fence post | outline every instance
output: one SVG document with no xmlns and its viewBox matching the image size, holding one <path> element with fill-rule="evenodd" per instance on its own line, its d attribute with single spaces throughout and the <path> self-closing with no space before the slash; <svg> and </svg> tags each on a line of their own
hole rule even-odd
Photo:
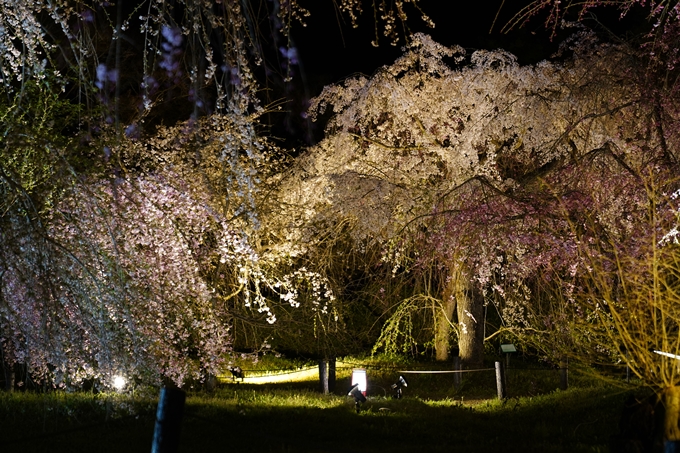
<svg viewBox="0 0 680 453">
<path fill-rule="evenodd" d="M 328 386 L 329 392 L 334 392 L 335 388 L 336 378 L 336 358 L 332 356 L 329 360 L 328 369 Z"/>
<path fill-rule="evenodd" d="M 457 391 L 460 388 L 461 384 L 462 373 L 460 373 L 461 369 L 461 363 L 460 356 L 454 356 L 453 359 L 453 370 L 458 372 L 454 373 L 454 387 Z"/>
<path fill-rule="evenodd" d="M 327 362 L 324 358 L 319 361 L 319 377 L 321 386 L 321 390 L 323 394 L 329 394 L 329 378 L 327 370 Z"/>
<path fill-rule="evenodd" d="M 560 360 L 560 390 L 568 390 L 568 358 L 562 357 Z"/>
<path fill-rule="evenodd" d="M 152 447 L 152 453 L 174 453 L 178 450 L 181 422 L 186 395 L 183 390 L 163 387 L 160 393 L 160 397 L 157 409 L 156 419 Z"/>
<path fill-rule="evenodd" d="M 495 362 L 496 378 L 497 390 L 498 398 L 501 400 L 505 399 L 506 397 L 505 374 L 504 365 L 502 361 Z"/>
</svg>

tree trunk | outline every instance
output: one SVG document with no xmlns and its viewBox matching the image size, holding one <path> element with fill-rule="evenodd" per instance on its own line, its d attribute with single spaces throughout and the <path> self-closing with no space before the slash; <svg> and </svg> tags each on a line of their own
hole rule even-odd
<svg viewBox="0 0 680 453">
<path fill-rule="evenodd" d="M 482 300 L 468 284 L 468 291 L 461 290 L 457 295 L 457 311 L 459 334 L 459 353 L 463 364 L 466 368 L 477 367 L 483 365 L 484 351 L 484 309 Z"/>
<path fill-rule="evenodd" d="M 435 348 L 437 360 L 448 360 L 450 347 L 449 340 L 451 328 L 451 321 L 455 309 L 457 308 L 459 346 L 459 355 L 464 366 L 468 368 L 483 365 L 484 319 L 484 310 L 481 298 L 476 296 L 470 280 L 469 274 L 462 263 L 454 258 L 449 265 L 449 277 L 442 293 L 442 310 L 438 311 L 439 315 L 435 322 Z"/>
<path fill-rule="evenodd" d="M 680 428 L 679 424 L 680 414 L 680 387 L 676 386 L 672 386 L 665 389 L 662 396 L 665 408 L 664 425 L 664 441 L 680 441 Z"/>
<path fill-rule="evenodd" d="M 449 341 L 453 324 L 453 316 L 458 298 L 464 297 L 469 285 L 466 272 L 464 272 L 464 266 L 454 258 L 449 266 L 449 275 L 445 282 L 442 292 L 442 302 L 441 309 L 436 311 L 435 320 L 435 336 L 434 341 L 436 357 L 436 361 L 444 361 L 448 360 L 451 346 Z"/>
<path fill-rule="evenodd" d="M 13 392 L 15 386 L 16 378 L 15 369 L 15 365 L 4 362 L 3 367 L 5 390 L 9 392 Z"/>
<path fill-rule="evenodd" d="M 450 345 L 449 338 L 450 338 L 453 314 L 456 306 L 456 300 L 453 294 L 448 291 L 444 291 L 441 309 L 436 311 L 435 328 L 435 335 L 434 342 L 436 357 L 436 361 L 445 361 L 449 359 Z"/>
</svg>

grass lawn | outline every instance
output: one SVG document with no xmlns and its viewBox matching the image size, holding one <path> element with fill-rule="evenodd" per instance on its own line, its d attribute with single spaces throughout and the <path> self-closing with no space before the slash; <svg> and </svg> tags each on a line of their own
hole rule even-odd
<svg viewBox="0 0 680 453">
<path fill-rule="evenodd" d="M 466 376 L 460 389 L 453 388 L 451 375 L 411 375 L 403 399 L 391 398 L 389 385 L 394 381 L 394 371 L 369 370 L 369 398 L 359 414 L 355 413 L 353 400 L 344 394 L 350 379 L 347 371 L 339 370 L 336 394 L 323 395 L 316 391 L 317 382 L 308 382 L 280 385 L 222 385 L 214 392 L 188 392 L 181 431 L 179 452 L 509 452 L 548 452 L 609 451 L 609 438 L 618 431 L 618 423 L 626 393 L 620 389 L 576 380 L 568 391 L 557 391 L 558 372 L 508 369 L 508 399 L 502 402 L 495 399 L 494 373 Z M 150 452 L 153 434 L 157 394 L 100 394 L 51 392 L 44 394 L 26 393 L 0 394 L 0 452 Z"/>
</svg>

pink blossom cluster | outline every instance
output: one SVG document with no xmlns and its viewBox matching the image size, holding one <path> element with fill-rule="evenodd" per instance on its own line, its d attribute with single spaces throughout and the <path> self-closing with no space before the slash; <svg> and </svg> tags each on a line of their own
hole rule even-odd
<svg viewBox="0 0 680 453">
<path fill-rule="evenodd" d="M 214 206 L 214 200 L 168 168 L 128 178 L 80 180 L 65 188 L 57 205 L 49 212 L 43 244 L 18 227 L 16 247 L 2 249 L 0 298 L 0 339 L 4 360 L 28 364 L 34 378 L 44 379 L 56 386 L 78 386 L 86 379 L 95 379 L 106 387 L 113 375 L 121 373 L 146 383 L 158 383 L 165 378 L 180 386 L 221 371 L 231 349 L 231 321 L 235 315 L 233 302 L 267 315 L 267 321 L 274 322 L 277 304 L 298 307 L 302 299 L 313 304 L 319 312 L 326 312 L 333 297 L 320 275 L 302 268 L 290 272 L 275 263 L 282 259 L 262 256 L 251 246 L 245 231 L 238 231 Z"/>
</svg>

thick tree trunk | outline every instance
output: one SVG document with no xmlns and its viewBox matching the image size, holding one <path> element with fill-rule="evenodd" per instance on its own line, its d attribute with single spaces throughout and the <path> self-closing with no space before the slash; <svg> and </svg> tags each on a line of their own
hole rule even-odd
<svg viewBox="0 0 680 453">
<path fill-rule="evenodd" d="M 480 298 L 475 297 L 475 293 L 472 287 L 469 275 L 464 266 L 459 262 L 454 259 L 449 267 L 449 277 L 442 293 L 442 310 L 438 311 L 439 315 L 435 322 L 435 348 L 437 360 L 448 360 L 450 348 L 449 340 L 454 310 L 457 308 L 459 342 L 458 346 L 462 364 L 467 367 L 479 366 L 483 363 L 484 313 L 483 304 Z"/>
<path fill-rule="evenodd" d="M 665 389 L 662 396 L 665 408 L 664 425 L 664 441 L 680 441 L 680 428 L 679 424 L 680 420 L 680 387 L 676 386 L 672 386 Z"/>
<path fill-rule="evenodd" d="M 457 296 L 457 311 L 459 335 L 459 352 L 461 359 L 463 365 L 467 368 L 479 367 L 483 364 L 484 352 L 484 309 L 481 297 L 475 294 L 475 291 L 468 284 L 468 290 L 460 292 Z"/>
<path fill-rule="evenodd" d="M 450 342 L 450 338 L 453 325 L 453 317 L 458 299 L 465 296 L 469 285 L 467 275 L 462 265 L 454 259 L 449 266 L 449 274 L 442 289 L 442 302 L 441 309 L 436 311 L 435 320 L 435 336 L 434 340 L 436 360 L 440 361 L 444 361 L 448 360 L 451 347 Z"/>
</svg>

